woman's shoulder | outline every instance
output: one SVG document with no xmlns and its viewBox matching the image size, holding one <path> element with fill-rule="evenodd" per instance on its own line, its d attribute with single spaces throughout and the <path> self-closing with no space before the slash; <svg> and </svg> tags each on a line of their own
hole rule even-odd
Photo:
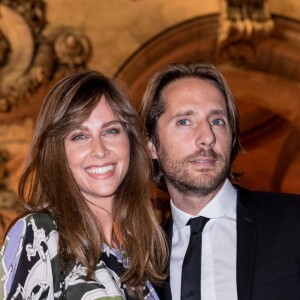
<svg viewBox="0 0 300 300">
<path fill-rule="evenodd" d="M 57 231 L 57 227 L 54 220 L 51 215 L 44 213 L 31 213 L 19 218 L 11 227 L 8 232 L 5 241 L 10 240 L 13 238 L 15 240 L 21 239 L 27 232 L 28 231 L 37 232 L 41 232 L 42 231 L 45 235 L 49 235 L 52 231 Z"/>
<path fill-rule="evenodd" d="M 53 218 L 49 214 L 43 213 L 33 213 L 24 216 L 18 219 L 15 223 L 10 229 L 7 234 L 3 244 L 1 254 L 3 255 L 4 249 L 6 254 L 10 252 L 9 256 L 14 256 L 12 252 L 16 252 L 18 248 L 19 249 L 25 246 L 24 243 L 28 243 L 29 241 L 33 242 L 33 241 L 41 243 L 42 241 L 53 244 L 57 244 L 58 236 L 57 227 Z M 8 251 L 8 247 L 16 250 L 14 251 Z M 15 255 L 18 253 L 14 253 Z"/>
<path fill-rule="evenodd" d="M 58 235 L 57 228 L 53 219 L 50 215 L 42 213 L 33 213 L 21 217 L 10 229 L 6 236 L 4 243 L 0 252 L 0 276 L 1 280 L 0 287 L 0 299 L 4 298 L 18 287 L 14 286 L 21 284 L 25 292 L 26 282 L 32 284 L 32 279 L 38 282 L 37 277 L 42 282 L 44 279 L 50 282 L 47 277 L 49 272 L 45 272 L 46 269 L 50 271 L 54 264 L 58 264 L 57 258 L 58 244 Z M 47 278 L 40 279 L 43 273 Z M 59 270 L 59 266 L 55 269 Z"/>
<path fill-rule="evenodd" d="M 27 226 L 31 225 L 33 228 L 34 229 L 44 229 L 47 233 L 50 231 L 56 230 L 57 232 L 57 226 L 54 219 L 50 214 L 44 213 L 30 213 L 19 220 L 23 220 Z"/>
<path fill-rule="evenodd" d="M 17 222 L 11 227 L 6 236 L 0 253 L 0 259 L 5 258 L 8 263 L 12 262 L 14 260 L 19 257 L 21 250 L 26 247 L 29 248 L 29 244 L 33 246 L 38 246 L 37 244 L 45 243 L 49 246 L 52 245 L 51 248 L 57 248 L 58 236 L 57 228 L 53 219 L 50 215 L 43 213 L 32 213 L 19 218 Z"/>
<path fill-rule="evenodd" d="M 43 227 L 48 227 L 53 229 L 57 229 L 57 227 L 53 217 L 49 214 L 45 213 L 32 213 L 28 214 L 19 219 L 18 221 L 25 222 L 26 224 L 33 223 L 40 228 Z"/>
<path fill-rule="evenodd" d="M 26 218 L 26 223 L 29 224 L 33 224 L 31 225 L 36 228 L 33 229 L 44 229 L 47 236 L 52 230 L 57 231 L 57 226 L 53 218 L 50 214 L 42 213 L 32 213 L 34 214 L 27 215 Z"/>
</svg>

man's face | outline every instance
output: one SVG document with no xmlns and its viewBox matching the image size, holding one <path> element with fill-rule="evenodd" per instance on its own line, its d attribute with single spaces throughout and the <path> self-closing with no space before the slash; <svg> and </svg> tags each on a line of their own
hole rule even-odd
<svg viewBox="0 0 300 300">
<path fill-rule="evenodd" d="M 168 85 L 162 92 L 162 97 L 166 104 L 166 110 L 159 118 L 157 126 L 159 141 L 159 146 L 157 149 L 150 141 L 149 144 L 153 159 L 157 159 L 160 164 L 165 177 L 168 188 L 170 192 L 174 189 L 185 195 L 200 197 L 206 196 L 214 192 L 222 185 L 228 174 L 230 169 L 230 159 L 232 139 L 226 107 L 225 100 L 222 94 L 212 82 L 195 78 L 184 78 L 176 81 Z"/>
</svg>

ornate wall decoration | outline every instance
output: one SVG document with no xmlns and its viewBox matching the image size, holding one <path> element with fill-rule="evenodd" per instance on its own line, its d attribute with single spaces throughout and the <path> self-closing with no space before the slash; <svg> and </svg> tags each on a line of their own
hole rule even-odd
<svg viewBox="0 0 300 300">
<path fill-rule="evenodd" d="M 19 106 L 24 104 L 29 97 L 42 85 L 50 80 L 56 72 L 64 70 L 66 72 L 85 67 L 91 53 L 91 45 L 86 35 L 74 28 L 58 28 L 50 36 L 45 36 L 43 32 L 47 24 L 46 15 L 46 5 L 43 0 L 29 0 L 25 1 L 7 0 L 2 0 L 0 3 L 0 106 L 0 112 L 8 112 Z"/>
<path fill-rule="evenodd" d="M 91 44 L 87 36 L 76 28 L 51 27 L 46 35 L 44 31 L 48 25 L 46 14 L 46 5 L 44 0 L 0 0 L 0 245 L 2 234 L 10 221 L 16 217 L 19 212 L 16 190 L 22 164 L 32 137 L 35 119 L 40 106 L 40 101 L 53 82 L 70 72 L 79 69 L 85 68 L 91 54 Z"/>
<path fill-rule="evenodd" d="M 16 193 L 6 186 L 6 179 L 8 178 L 8 174 L 7 170 L 6 165 L 9 159 L 9 152 L 5 149 L 0 149 L 0 244 L 2 244 L 2 239 L 5 231 L 7 227 L 17 216 L 19 214 L 23 211 L 17 197 Z"/>
<path fill-rule="evenodd" d="M 4 32 L 0 31 L 0 67 L 4 66 L 8 58 L 8 56 L 11 50 L 10 47 L 10 45 L 7 39 L 3 33 Z"/>
<path fill-rule="evenodd" d="M 258 41 L 271 35 L 274 28 L 274 22 L 271 17 L 267 4 L 267 0 L 220 0 L 220 12 L 219 29 L 217 43 L 217 51 L 219 59 L 225 60 L 229 60 L 234 63 L 240 65 L 250 62 L 252 63 L 255 59 L 255 49 Z"/>
<path fill-rule="evenodd" d="M 15 211 L 21 211 L 21 208 L 18 202 L 17 196 L 16 195 L 11 189 L 7 187 L 6 181 L 8 177 L 8 171 L 6 167 L 6 164 L 9 160 L 10 156 L 9 152 L 5 149 L 0 149 L 0 211 L 4 209 Z M 1 225 L 1 218 L 0 220 L 0 227 Z"/>
</svg>

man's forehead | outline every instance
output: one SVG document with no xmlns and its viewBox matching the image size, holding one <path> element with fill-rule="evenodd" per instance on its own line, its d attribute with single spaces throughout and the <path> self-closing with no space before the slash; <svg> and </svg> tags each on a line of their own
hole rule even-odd
<svg viewBox="0 0 300 300">
<path fill-rule="evenodd" d="M 226 101 L 222 94 L 216 89 L 217 92 L 213 95 L 207 96 L 203 94 L 199 96 L 197 93 L 193 93 L 193 91 L 187 91 L 183 93 L 180 90 L 177 94 L 175 91 L 166 92 L 162 94 L 162 99 L 164 106 L 163 114 L 168 113 L 174 115 L 193 115 L 205 111 L 208 113 L 210 111 L 215 114 L 219 113 L 223 114 L 227 114 L 227 108 Z"/>
</svg>

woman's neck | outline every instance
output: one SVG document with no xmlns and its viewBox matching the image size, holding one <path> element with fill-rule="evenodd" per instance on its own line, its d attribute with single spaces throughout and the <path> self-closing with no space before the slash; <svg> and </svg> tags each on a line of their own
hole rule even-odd
<svg viewBox="0 0 300 300">
<path fill-rule="evenodd" d="M 88 200 L 87 199 L 87 203 L 94 215 L 95 216 L 98 227 L 102 235 L 104 242 L 111 247 L 114 248 L 118 249 L 119 247 L 117 240 L 114 236 L 113 231 L 113 222 L 112 209 L 112 205 L 110 205 L 109 209 L 108 207 L 104 207 Z"/>
</svg>

